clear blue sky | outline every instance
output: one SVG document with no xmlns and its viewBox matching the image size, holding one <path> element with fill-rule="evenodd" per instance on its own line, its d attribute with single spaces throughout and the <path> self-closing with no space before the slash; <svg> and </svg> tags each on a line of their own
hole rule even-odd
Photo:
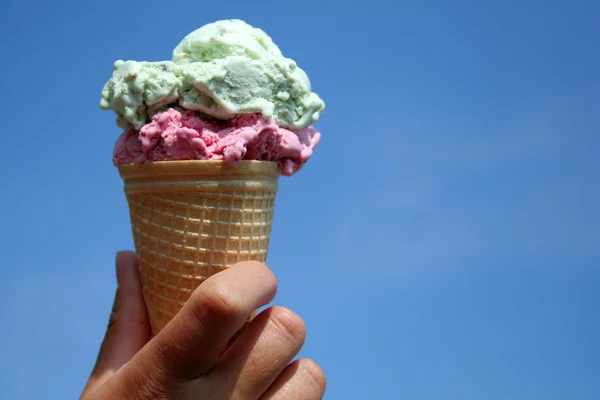
<svg viewBox="0 0 600 400">
<path fill-rule="evenodd" d="M 309 329 L 303 356 L 315 358 L 328 374 L 328 399 L 592 400 L 600 398 L 600 325 L 598 307 L 600 300 L 600 6 L 597 1 L 457 1 L 341 0 L 269 1 L 6 1 L 0 4 L 0 114 L 2 118 L 0 237 L 0 399 L 76 399 L 90 371 L 106 324 L 115 286 L 113 263 L 115 250 L 132 247 L 127 207 L 118 173 L 111 163 L 111 149 L 119 133 L 111 113 L 99 110 L 100 93 L 116 59 L 165 60 L 184 35 L 210 21 L 237 17 L 263 29 L 309 74 L 315 91 L 326 101 L 327 109 L 318 125 L 324 137 L 307 167 L 296 176 L 281 181 L 269 261 L 281 284 L 276 302 L 302 314 Z"/>
</svg>

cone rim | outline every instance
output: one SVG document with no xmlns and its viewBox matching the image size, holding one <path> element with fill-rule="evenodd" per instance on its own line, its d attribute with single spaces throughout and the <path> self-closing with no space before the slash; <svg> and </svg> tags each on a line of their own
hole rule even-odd
<svg viewBox="0 0 600 400">
<path fill-rule="evenodd" d="M 243 175 L 268 176 L 277 177 L 281 174 L 277 162 L 250 160 L 244 160 L 240 161 L 234 165 L 230 165 L 226 161 L 220 160 L 184 160 L 182 161 L 159 161 L 143 163 L 125 164 L 117 167 L 121 178 L 126 179 L 132 179 L 152 176 L 156 177 L 161 176 L 165 177 L 172 176 L 212 176 L 235 175 Z"/>
</svg>

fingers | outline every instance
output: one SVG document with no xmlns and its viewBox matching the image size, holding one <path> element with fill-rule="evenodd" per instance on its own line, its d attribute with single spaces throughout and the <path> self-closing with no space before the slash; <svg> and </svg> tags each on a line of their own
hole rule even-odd
<svg viewBox="0 0 600 400">
<path fill-rule="evenodd" d="M 130 251 L 116 253 L 116 269 L 118 286 L 106 333 L 98 357 L 97 361 L 85 391 L 93 390 L 104 382 L 117 370 L 133 357 L 150 339 L 150 329 L 146 310 L 143 299 L 141 286 L 138 273 L 135 253 Z"/>
<path fill-rule="evenodd" d="M 320 368 L 307 359 L 288 364 L 298 353 L 304 343 L 305 329 L 303 321 L 293 312 L 281 307 L 273 307 L 265 311 L 244 326 L 250 315 L 274 298 L 277 287 L 276 279 L 266 266 L 257 262 L 243 262 L 213 276 L 200 286 L 177 315 L 157 336 L 147 343 L 150 333 L 136 268 L 134 274 L 122 265 L 135 265 L 135 258 L 131 253 L 119 254 L 118 265 L 119 287 L 108 331 L 91 382 L 89 391 L 94 390 L 93 398 L 188 398 L 269 399 L 309 400 L 322 398 L 325 388 L 325 378 Z M 144 331 L 144 335 L 136 335 L 137 339 L 131 337 L 131 333 Z M 112 378 L 102 385 L 110 372 Z"/>
<path fill-rule="evenodd" d="M 237 339 L 241 333 L 246 327 L 248 325 L 249 325 L 256 316 L 258 311 L 254 311 L 250 316 L 244 323 L 244 324 L 229 340 L 223 349 L 222 348 L 217 359 L 220 359 L 222 356 L 227 350 Z"/>
<path fill-rule="evenodd" d="M 318 400 L 323 398 L 326 387 L 326 378 L 320 367 L 312 361 L 307 359 L 302 359 L 296 361 L 288 366 L 280 375 L 268 390 L 261 396 L 259 400 Z"/>
<path fill-rule="evenodd" d="M 138 356 L 158 361 L 168 380 L 188 380 L 202 375 L 214 366 L 220 352 L 253 312 L 273 299 L 276 293 L 277 285 L 275 277 L 264 264 L 257 262 L 242 262 L 213 276 L 200 285 L 182 309 L 174 318 L 152 341 Z"/>
<path fill-rule="evenodd" d="M 301 318 L 289 310 L 281 307 L 272 307 L 259 314 L 244 330 L 223 356 L 207 379 L 208 383 L 214 383 L 214 387 L 229 388 L 235 388 L 235 398 L 244 399 L 256 399 L 269 388 L 272 383 L 298 353 L 303 345 L 305 337 L 305 325 Z M 223 392 L 217 398 L 230 398 L 230 393 Z"/>
</svg>

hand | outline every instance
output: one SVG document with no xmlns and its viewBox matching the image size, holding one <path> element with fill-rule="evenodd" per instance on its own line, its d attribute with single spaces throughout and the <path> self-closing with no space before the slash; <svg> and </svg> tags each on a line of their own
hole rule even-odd
<svg viewBox="0 0 600 400">
<path fill-rule="evenodd" d="M 312 361 L 304 359 L 291 362 L 303 345 L 305 333 L 304 323 L 296 314 L 282 307 L 270 307 L 248 323 L 244 324 L 253 311 L 270 302 L 275 296 L 277 284 L 274 276 L 266 266 L 257 262 L 243 262 L 213 276 L 199 286 L 179 313 L 157 336 L 150 340 L 150 330 L 133 252 L 122 252 L 117 255 L 117 292 L 107 331 L 95 366 L 80 400 L 101 400 L 116 399 L 139 400 L 173 399 L 248 400 L 304 400 L 321 399 L 325 390 L 325 377 L 320 368 Z"/>
</svg>

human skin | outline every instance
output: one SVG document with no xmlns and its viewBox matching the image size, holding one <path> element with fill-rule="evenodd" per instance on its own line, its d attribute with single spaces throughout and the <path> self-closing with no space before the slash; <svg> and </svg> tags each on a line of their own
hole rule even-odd
<svg viewBox="0 0 600 400">
<path fill-rule="evenodd" d="M 249 322 L 248 318 L 257 309 L 269 303 L 275 296 L 277 285 L 274 275 L 264 264 L 257 262 L 243 262 L 213 276 L 197 288 L 180 312 L 158 335 L 151 339 L 150 328 L 137 271 L 135 252 L 119 252 L 117 256 L 117 291 L 107 330 L 94 369 L 79 400 L 106 400 L 110 399 L 151 400 L 209 399 L 214 400 L 303 400 L 322 399 L 325 389 L 325 376 L 317 364 L 307 359 L 292 361 L 304 344 L 305 326 L 300 317 L 284 307 L 269 307 Z"/>
</svg>

